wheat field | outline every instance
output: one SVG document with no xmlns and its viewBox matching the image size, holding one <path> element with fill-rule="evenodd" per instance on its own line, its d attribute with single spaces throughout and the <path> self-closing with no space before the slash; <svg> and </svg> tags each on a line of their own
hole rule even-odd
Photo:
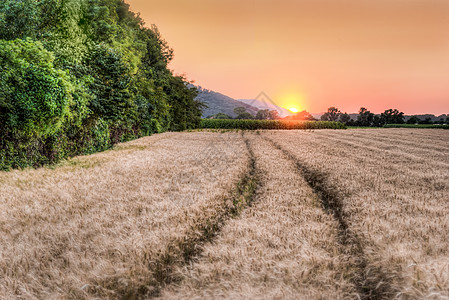
<svg viewBox="0 0 449 300">
<path fill-rule="evenodd" d="M 376 130 L 364 131 L 351 130 L 343 132 L 322 131 L 311 134 L 303 132 L 287 133 L 278 135 L 267 133 L 266 137 L 288 152 L 308 168 L 326 174 L 325 184 L 327 189 L 337 192 L 341 198 L 342 214 L 352 233 L 356 235 L 367 263 L 363 270 L 368 278 L 391 292 L 390 297 L 406 298 L 445 299 L 449 294 L 449 131 L 417 130 Z"/>
<path fill-rule="evenodd" d="M 0 299 L 211 299 L 215 298 L 244 299 L 449 299 L 449 131 L 425 129 L 355 129 L 347 130 L 165 133 L 118 145 L 115 149 L 94 155 L 77 157 L 51 167 L 0 172 Z"/>
<path fill-rule="evenodd" d="M 256 167 L 260 175 L 259 188 L 256 193 L 253 205 L 227 224 L 217 239 L 205 247 L 202 257 L 195 263 L 178 270 L 182 279 L 181 285 L 168 287 L 162 297 L 166 299 L 219 298 L 241 298 L 246 299 L 259 298 L 296 298 L 297 294 L 305 298 L 342 298 L 346 296 L 354 295 L 354 286 L 342 275 L 348 271 L 344 262 L 349 259 L 342 250 L 337 240 L 338 223 L 323 211 L 316 196 L 288 159 L 279 150 L 275 149 L 266 141 L 259 137 L 253 135 L 249 137 L 256 160 Z"/>
</svg>

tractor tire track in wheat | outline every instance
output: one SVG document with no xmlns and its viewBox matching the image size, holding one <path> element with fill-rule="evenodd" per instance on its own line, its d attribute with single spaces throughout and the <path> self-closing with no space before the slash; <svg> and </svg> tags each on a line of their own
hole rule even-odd
<svg viewBox="0 0 449 300">
<path fill-rule="evenodd" d="M 279 144 L 269 138 L 265 137 L 266 140 L 272 144 L 274 148 L 281 150 L 284 155 L 295 164 L 298 171 L 313 190 L 320 200 L 323 209 L 337 221 L 339 226 L 338 231 L 338 240 L 351 259 L 347 263 L 351 265 L 349 269 L 354 269 L 353 274 L 351 274 L 351 279 L 356 288 L 361 299 L 390 299 L 398 292 L 392 286 L 388 276 L 383 270 L 369 266 L 362 244 L 356 233 L 351 230 L 348 225 L 343 207 L 343 196 L 339 194 L 336 190 L 332 188 L 326 174 L 309 166 Z"/>
<path fill-rule="evenodd" d="M 152 297 L 159 297 L 162 289 L 166 286 L 179 280 L 175 274 L 175 269 L 188 264 L 191 260 L 200 255 L 202 251 L 202 247 L 205 243 L 210 242 L 219 234 L 222 228 L 228 220 L 238 215 L 243 210 L 253 202 L 258 183 L 258 177 L 254 154 L 248 139 L 244 138 L 249 158 L 248 171 L 240 180 L 234 192 L 231 199 L 223 199 L 214 207 L 205 208 L 204 213 L 193 222 L 194 225 L 184 234 L 170 241 L 165 250 L 161 252 L 159 256 L 149 261 L 149 267 L 153 275 L 152 281 L 149 283 L 150 289 L 142 288 L 142 294 L 136 296 L 139 298 L 147 296 Z"/>
</svg>

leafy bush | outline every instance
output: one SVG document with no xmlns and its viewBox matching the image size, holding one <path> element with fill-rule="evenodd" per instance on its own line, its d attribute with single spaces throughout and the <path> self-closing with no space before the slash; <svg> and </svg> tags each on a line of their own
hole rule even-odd
<svg viewBox="0 0 449 300">
<path fill-rule="evenodd" d="M 6 41 L 0 40 L 0 111 L 0 125 L 3 132 L 19 133 L 28 136 L 40 136 L 50 134 L 58 131 L 69 112 L 69 105 L 72 99 L 70 91 L 72 87 L 68 76 L 64 71 L 57 69 L 53 66 L 54 57 L 51 53 L 44 49 L 41 43 L 28 40 L 22 40 Z"/>
<path fill-rule="evenodd" d="M 113 144 L 168 130 L 181 130 L 198 128 L 201 118 L 201 103 L 195 101 L 196 91 L 188 87 L 185 78 L 174 75 L 167 67 L 173 56 L 173 51 L 162 37 L 156 27 L 144 28 L 142 19 L 129 10 L 129 5 L 122 0 L 1 0 L 0 5 L 0 169 L 42 165 L 55 162 L 69 156 L 100 151 L 110 148 Z"/>
</svg>

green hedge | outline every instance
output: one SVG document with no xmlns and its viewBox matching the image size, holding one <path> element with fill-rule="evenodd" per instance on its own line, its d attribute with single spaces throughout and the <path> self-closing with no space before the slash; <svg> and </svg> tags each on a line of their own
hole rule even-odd
<svg viewBox="0 0 449 300">
<path fill-rule="evenodd" d="M 129 10 L 129 5 L 123 0 L 0 0 L 0 171 L 14 168 L 35 167 L 55 163 L 62 159 L 81 154 L 88 154 L 107 149 L 118 143 L 169 130 L 176 131 L 199 128 L 202 104 L 196 101 L 197 90 L 189 85 L 185 78 L 173 74 L 168 65 L 173 58 L 173 52 L 156 27 L 147 28 L 140 17 Z"/>
<path fill-rule="evenodd" d="M 307 129 L 346 129 L 346 126 L 342 123 L 338 122 L 318 121 L 295 121 L 273 120 L 245 120 L 223 119 L 203 119 L 201 122 L 201 128 L 206 129 L 231 129 L 254 130 L 284 130 Z"/>
<path fill-rule="evenodd" d="M 430 129 L 449 129 L 449 125 L 431 124 L 388 124 L 383 126 L 385 128 L 411 128 Z"/>
</svg>

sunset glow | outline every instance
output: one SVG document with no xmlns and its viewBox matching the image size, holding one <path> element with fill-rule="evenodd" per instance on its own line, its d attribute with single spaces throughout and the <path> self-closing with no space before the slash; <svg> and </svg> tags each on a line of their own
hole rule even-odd
<svg viewBox="0 0 449 300">
<path fill-rule="evenodd" d="M 301 111 L 306 104 L 305 103 L 305 97 L 303 93 L 299 92 L 299 90 L 291 87 L 285 87 L 285 91 L 282 92 L 276 95 L 275 94 L 276 104 L 278 105 L 289 110 L 290 111 L 294 113 Z"/>
<path fill-rule="evenodd" d="M 163 36 L 174 50 L 175 58 L 170 66 L 177 74 L 184 74 L 198 85 L 227 95 L 235 99 L 253 99 L 263 90 L 281 107 L 297 107 L 298 104 L 284 101 L 283 94 L 296 89 L 307 95 L 306 102 L 299 100 L 300 109 L 315 113 L 324 111 L 331 106 L 336 106 L 343 111 L 356 112 L 362 105 L 377 113 L 389 108 L 397 108 L 407 114 L 428 113 L 440 114 L 449 112 L 449 22 L 449 0 L 405 0 L 401 1 L 369 0 L 364 1 L 356 0 L 339 1 L 329 0 L 272 0 L 250 1 L 226 0 L 221 1 L 205 0 L 167 0 L 161 1 L 127 0 L 133 10 L 140 13 L 147 25 L 156 24 Z"/>
</svg>

